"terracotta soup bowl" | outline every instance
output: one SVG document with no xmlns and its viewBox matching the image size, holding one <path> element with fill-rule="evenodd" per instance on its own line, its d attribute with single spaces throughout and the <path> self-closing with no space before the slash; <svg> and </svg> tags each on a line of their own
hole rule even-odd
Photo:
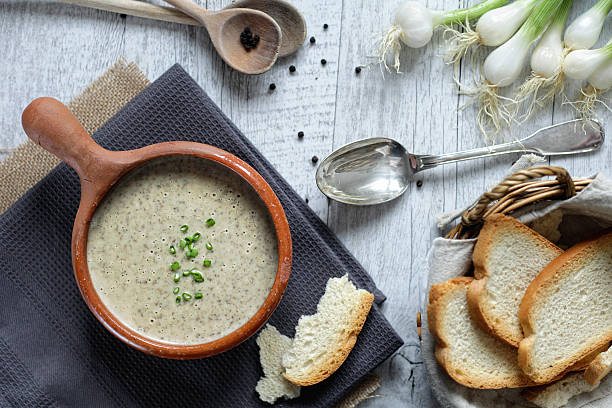
<svg viewBox="0 0 612 408">
<path fill-rule="evenodd" d="M 86 303 L 97 319 L 117 338 L 138 350 L 160 357 L 178 359 L 192 359 L 208 357 L 223 352 L 236 346 L 248 338 L 264 325 L 279 303 L 288 283 L 292 260 L 292 246 L 289 226 L 281 204 L 269 185 L 252 167 L 232 154 L 209 145 L 190 142 L 166 142 L 128 151 L 110 151 L 101 147 L 93 141 L 76 118 L 63 104 L 53 98 L 40 98 L 33 101 L 25 110 L 22 117 L 22 124 L 29 138 L 70 165 L 79 175 L 81 187 L 81 200 L 74 223 L 72 237 L 72 261 L 77 284 Z M 147 337 L 133 330 L 111 313 L 101 300 L 93 285 L 87 261 L 87 242 L 90 223 L 96 209 L 110 189 L 125 175 L 136 167 L 153 159 L 168 156 L 190 156 L 208 160 L 231 170 L 249 184 L 263 202 L 270 215 L 276 235 L 278 251 L 278 265 L 272 287 L 265 300 L 253 316 L 234 331 L 217 339 L 199 344 L 176 344 Z"/>
</svg>

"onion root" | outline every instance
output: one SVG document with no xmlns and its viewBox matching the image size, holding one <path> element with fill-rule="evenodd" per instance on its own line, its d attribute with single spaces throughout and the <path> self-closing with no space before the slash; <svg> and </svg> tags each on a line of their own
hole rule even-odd
<svg viewBox="0 0 612 408">
<path fill-rule="evenodd" d="M 375 52 L 375 56 L 378 60 L 378 63 L 382 66 L 389 72 L 392 72 L 387 62 L 387 60 L 391 54 L 394 63 L 390 66 L 398 73 L 400 73 L 400 54 L 402 46 L 400 38 L 403 34 L 400 26 L 394 23 L 387 31 L 383 33 L 377 44 Z"/>
</svg>

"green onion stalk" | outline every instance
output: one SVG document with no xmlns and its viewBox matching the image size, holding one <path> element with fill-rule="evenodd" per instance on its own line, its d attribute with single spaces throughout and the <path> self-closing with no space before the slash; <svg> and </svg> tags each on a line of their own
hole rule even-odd
<svg viewBox="0 0 612 408">
<path fill-rule="evenodd" d="M 574 0 L 563 0 L 548 27 L 532 52 L 530 63 L 532 71 L 527 80 L 522 84 L 514 98 L 516 102 L 513 116 L 517 116 L 521 105 L 526 105 L 523 121 L 529 118 L 537 109 L 550 104 L 555 96 L 561 94 L 564 89 L 564 74 L 562 68 L 562 63 L 569 50 L 564 44 L 562 38 L 569 12 Z M 543 95 L 538 93 L 542 90 L 546 91 Z"/>
<path fill-rule="evenodd" d="M 573 50 L 582 49 L 588 49 L 593 47 L 598 40 L 607 16 L 612 9 L 612 0 L 600 0 L 592 7 L 581 15 L 568 26 L 564 36 L 564 40 L 566 47 Z"/>
<path fill-rule="evenodd" d="M 512 99 L 498 95 L 498 89 L 513 84 L 518 78 L 524 67 L 531 46 L 546 29 L 549 23 L 561 5 L 564 0 L 538 0 L 528 18 L 518 31 L 506 42 L 491 52 L 484 62 L 482 69 L 483 82 L 469 92 L 478 100 L 479 106 L 477 122 L 482 134 L 487 136 L 491 129 L 495 136 L 501 129 L 503 124 L 510 125 L 512 116 L 505 101 L 515 103 Z"/>
<path fill-rule="evenodd" d="M 420 3 L 415 1 L 406 1 L 396 12 L 393 25 L 384 32 L 378 42 L 375 53 L 379 63 L 390 71 L 387 59 L 392 59 L 391 67 L 398 73 L 400 72 L 400 55 L 403 44 L 411 48 L 421 48 L 430 42 L 435 28 L 442 26 L 447 26 L 471 20 L 477 19 L 487 12 L 505 4 L 508 0 L 486 0 L 471 7 L 448 11 L 430 10 Z"/>
</svg>

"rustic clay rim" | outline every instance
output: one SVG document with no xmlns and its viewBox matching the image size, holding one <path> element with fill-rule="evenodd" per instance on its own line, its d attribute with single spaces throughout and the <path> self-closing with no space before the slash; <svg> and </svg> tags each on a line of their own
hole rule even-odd
<svg viewBox="0 0 612 408">
<path fill-rule="evenodd" d="M 209 145 L 191 142 L 166 142 L 128 151 L 108 151 L 97 145 L 63 104 L 51 98 L 38 98 L 27 107 L 22 117 L 23 128 L 31 139 L 72 166 L 79 175 L 81 182 L 81 200 L 74 224 L 72 238 L 72 259 L 75 276 L 80 291 L 87 305 L 96 318 L 116 337 L 127 344 L 146 353 L 165 358 L 180 359 L 194 359 L 212 356 L 237 346 L 258 331 L 266 322 L 280 302 L 289 280 L 292 261 L 292 246 L 289 226 L 282 205 L 272 189 L 262 176 L 244 161 L 228 152 Z M 264 203 L 274 223 L 278 246 L 278 265 L 274 283 L 265 301 L 250 319 L 234 331 L 216 340 L 200 344 L 184 345 L 163 342 L 146 337 L 129 328 L 111 313 L 101 300 L 93 286 L 87 264 L 87 239 L 91 218 L 106 194 L 124 175 L 138 166 L 153 159 L 170 156 L 190 156 L 210 160 L 236 173 L 253 188 Z"/>
</svg>

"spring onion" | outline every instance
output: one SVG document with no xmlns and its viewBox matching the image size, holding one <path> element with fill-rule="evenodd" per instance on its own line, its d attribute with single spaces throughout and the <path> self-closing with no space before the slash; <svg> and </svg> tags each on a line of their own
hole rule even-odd
<svg viewBox="0 0 612 408">
<path fill-rule="evenodd" d="M 170 267 L 172 271 L 174 271 L 180 268 L 180 263 L 176 261 L 172 263 Z"/>
<path fill-rule="evenodd" d="M 561 65 L 568 50 L 564 46 L 562 39 L 563 32 L 569 12 L 574 0 L 563 0 L 553 19 L 532 52 L 530 64 L 532 71 L 529 77 L 521 86 L 515 98 L 517 102 L 516 106 L 518 110 L 520 103 L 528 101 L 525 118 L 529 118 L 537 107 L 541 107 L 553 100 L 554 96 L 562 93 L 564 88 L 564 77 Z M 540 89 L 548 90 L 544 95 L 538 96 Z"/>
<path fill-rule="evenodd" d="M 580 49 L 570 52 L 563 61 L 563 71 L 567 77 L 578 80 L 586 80 L 599 68 L 612 58 L 612 38 L 605 46 L 597 49 L 587 50 Z"/>
<path fill-rule="evenodd" d="M 181 274 L 178 272 L 176 272 L 173 279 L 174 282 L 177 283 L 180 281 Z"/>
<path fill-rule="evenodd" d="M 188 225 L 184 224 L 186 225 L 182 225 L 180 228 L 180 231 L 184 233 L 185 231 L 186 233 L 188 229 Z"/>
<path fill-rule="evenodd" d="M 591 8 L 581 15 L 569 25 L 565 33 L 564 38 L 565 46 L 573 50 L 582 49 L 588 49 L 594 46 L 598 39 L 602 30 L 606 18 L 612 8 L 612 0 L 600 0 Z"/>
<path fill-rule="evenodd" d="M 570 104 L 577 110 L 580 117 L 584 119 L 590 119 L 594 117 L 596 105 L 598 103 L 602 104 L 606 109 L 611 110 L 609 106 L 605 102 L 601 100 L 600 96 L 612 88 L 612 60 L 605 63 L 591 74 L 587 80 L 588 86 L 581 90 L 578 100 Z"/>
<path fill-rule="evenodd" d="M 191 298 L 192 300 L 192 295 L 186 292 L 183 292 L 182 294 L 182 298 L 186 301 L 190 300 Z"/>
<path fill-rule="evenodd" d="M 213 248 L 212 243 L 208 242 L 206 244 L 206 249 L 208 250 L 212 250 Z"/>
<path fill-rule="evenodd" d="M 192 237 L 192 241 L 195 242 L 199 240 L 201 236 L 201 233 L 200 232 L 196 232 Z"/>
<path fill-rule="evenodd" d="M 206 225 L 209 227 L 211 227 L 215 225 L 215 220 L 212 218 L 210 218 L 206 220 Z"/>
<path fill-rule="evenodd" d="M 187 271 L 183 271 L 182 275 L 185 276 L 189 276 L 191 274 L 191 270 L 185 270 Z"/>
<path fill-rule="evenodd" d="M 544 31 L 561 4 L 563 0 L 538 0 L 528 18 L 518 31 L 508 41 L 491 52 L 484 62 L 483 69 L 484 82 L 478 87 L 475 93 L 479 102 L 478 124 L 483 134 L 487 134 L 487 124 L 492 124 L 496 134 L 501 128 L 501 119 L 509 124 L 511 115 L 500 99 L 508 99 L 498 95 L 498 88 L 506 87 L 516 81 L 524 67 L 531 45 Z"/>
<path fill-rule="evenodd" d="M 194 298 L 197 299 L 201 299 L 203 296 L 204 295 L 200 292 L 196 292 L 198 293 L 195 293 Z"/>
<path fill-rule="evenodd" d="M 179 287 L 175 287 L 173 290 L 174 295 L 175 294 L 178 294 L 180 290 L 180 289 Z"/>
<path fill-rule="evenodd" d="M 392 67 L 399 73 L 400 65 L 399 56 L 401 51 L 402 43 L 411 48 L 421 48 L 431 41 L 434 28 L 441 26 L 446 26 L 478 18 L 488 11 L 501 6 L 508 0 L 486 0 L 472 7 L 448 11 L 429 10 L 422 3 L 414 1 L 406 1 L 396 12 L 393 25 L 383 34 L 379 42 L 376 53 L 379 62 L 388 70 L 387 57 L 393 57 Z"/>
<path fill-rule="evenodd" d="M 465 25 L 462 25 L 463 31 L 456 30 L 451 28 L 447 29 L 447 34 L 451 33 L 448 42 L 448 50 L 445 55 L 445 60 L 447 63 L 457 65 L 461 59 L 471 47 L 482 44 L 488 46 L 498 46 L 506 42 L 521 26 L 525 22 L 536 3 L 538 0 L 517 0 L 505 6 L 493 9 L 484 13 L 478 21 L 474 31 L 467 20 Z"/>
<path fill-rule="evenodd" d="M 206 267 L 210 267 L 212 263 L 212 261 L 208 259 L 205 259 L 203 262 L 203 266 Z"/>
<path fill-rule="evenodd" d="M 176 254 L 176 250 L 174 246 L 172 244 L 169 248 L 169 250 L 170 254 L 174 254 L 172 255 Z"/>
<path fill-rule="evenodd" d="M 185 249 L 185 248 L 187 244 L 186 240 L 182 239 L 181 241 L 180 239 L 179 245 L 181 249 Z"/>
</svg>

